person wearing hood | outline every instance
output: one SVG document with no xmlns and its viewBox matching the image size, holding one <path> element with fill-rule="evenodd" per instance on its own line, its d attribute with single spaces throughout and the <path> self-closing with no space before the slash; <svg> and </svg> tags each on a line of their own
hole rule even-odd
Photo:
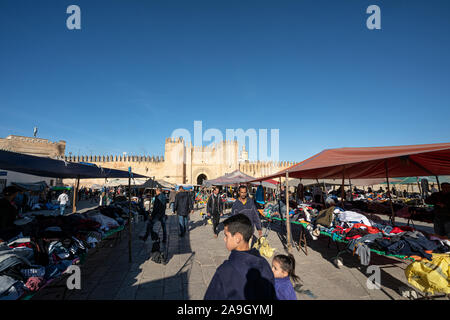
<svg viewBox="0 0 450 320">
<path fill-rule="evenodd" d="M 180 186 L 179 191 L 176 195 L 174 205 L 174 211 L 178 216 L 179 220 L 180 232 L 179 237 L 183 237 L 188 230 L 188 218 L 190 213 L 193 213 L 193 203 L 192 198 L 189 192 L 184 192 L 183 186 Z"/>
<path fill-rule="evenodd" d="M 230 217 L 223 222 L 224 226 L 225 242 L 226 248 L 231 252 L 229 258 L 218 267 L 209 285 L 203 300 L 276 300 L 275 284 L 274 275 L 269 264 L 265 258 L 261 257 L 258 250 L 249 248 L 249 241 L 253 234 L 254 228 L 249 218 L 243 214 L 238 214 Z"/>
</svg>

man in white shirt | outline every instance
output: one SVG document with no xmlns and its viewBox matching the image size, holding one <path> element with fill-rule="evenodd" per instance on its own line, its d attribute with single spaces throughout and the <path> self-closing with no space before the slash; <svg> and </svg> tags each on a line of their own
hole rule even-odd
<svg viewBox="0 0 450 320">
<path fill-rule="evenodd" d="M 67 195 L 66 191 L 62 191 L 64 192 L 59 196 L 57 200 L 60 204 L 60 215 L 64 215 L 65 208 L 66 206 L 69 201 L 68 195 Z"/>
</svg>

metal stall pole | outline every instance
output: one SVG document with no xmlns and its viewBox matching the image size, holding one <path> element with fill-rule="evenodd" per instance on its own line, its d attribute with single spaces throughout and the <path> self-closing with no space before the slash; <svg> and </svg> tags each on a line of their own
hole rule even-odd
<svg viewBox="0 0 450 320">
<path fill-rule="evenodd" d="M 440 185 L 438 176 L 434 176 L 436 177 L 436 179 L 438 186 L 438 191 L 441 192 L 441 186 Z"/>
<path fill-rule="evenodd" d="M 129 169 L 129 185 L 128 183 L 129 188 L 128 192 L 129 210 L 128 222 L 129 232 L 129 239 L 128 243 L 129 251 L 129 261 L 131 264 L 132 260 L 132 250 L 131 241 L 132 235 L 131 212 L 131 166 Z"/>
<path fill-rule="evenodd" d="M 341 189 L 341 201 L 342 209 L 344 209 L 345 193 L 344 189 L 345 181 L 345 167 L 344 165 L 343 170 L 342 182 Z"/>
<path fill-rule="evenodd" d="M 391 194 L 390 190 L 388 174 L 388 165 L 387 160 L 386 158 L 385 163 L 386 176 L 387 182 L 387 193 L 389 197 L 389 199 L 391 210 L 391 224 L 394 225 L 395 225 L 395 214 L 392 202 Z"/>
<path fill-rule="evenodd" d="M 74 185 L 73 203 L 72 213 L 76 212 L 76 205 L 78 193 L 80 177 L 79 174 L 76 181 L 76 185 Z"/>
</svg>

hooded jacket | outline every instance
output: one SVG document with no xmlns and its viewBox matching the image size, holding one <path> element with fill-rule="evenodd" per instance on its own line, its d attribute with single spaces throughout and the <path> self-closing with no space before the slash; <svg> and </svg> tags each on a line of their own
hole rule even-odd
<svg viewBox="0 0 450 320">
<path fill-rule="evenodd" d="M 248 251 L 239 251 L 233 250 L 230 254 L 229 259 L 219 266 L 210 283 L 204 297 L 205 300 L 276 300 L 275 285 L 274 275 L 269 264 L 265 258 L 261 257 L 259 253 L 255 248 Z"/>
<path fill-rule="evenodd" d="M 178 216 L 179 215 L 184 216 L 188 216 L 189 214 L 193 209 L 193 201 L 191 196 L 189 192 L 184 191 L 182 192 L 177 193 L 175 200 L 174 207 L 174 212 L 176 212 Z"/>
</svg>

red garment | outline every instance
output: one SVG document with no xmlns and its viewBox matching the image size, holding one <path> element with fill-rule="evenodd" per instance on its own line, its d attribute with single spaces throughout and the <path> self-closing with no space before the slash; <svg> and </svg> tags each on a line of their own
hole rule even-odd
<svg viewBox="0 0 450 320">
<path fill-rule="evenodd" d="M 9 246 L 10 248 L 14 248 L 23 247 L 33 248 L 32 244 L 30 243 L 32 242 L 26 242 L 22 243 L 17 243 Z"/>
<path fill-rule="evenodd" d="M 31 291 L 37 291 L 45 284 L 45 280 L 43 278 L 39 277 L 30 277 L 26 283 L 25 286 Z"/>
<path fill-rule="evenodd" d="M 390 233 L 396 234 L 401 233 L 406 231 L 402 230 L 400 227 L 394 227 Z"/>
<path fill-rule="evenodd" d="M 349 228 L 344 231 L 347 233 L 353 228 L 357 228 L 357 229 L 363 227 L 367 230 L 369 234 L 374 234 L 382 232 L 378 229 L 374 227 L 368 226 L 364 224 L 358 223 L 357 223 L 353 225 L 352 228 Z"/>
</svg>

